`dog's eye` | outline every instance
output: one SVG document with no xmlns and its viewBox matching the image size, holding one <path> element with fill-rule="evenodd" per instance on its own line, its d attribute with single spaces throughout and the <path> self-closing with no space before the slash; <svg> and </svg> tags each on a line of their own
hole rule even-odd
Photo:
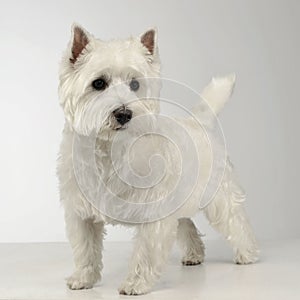
<svg viewBox="0 0 300 300">
<path fill-rule="evenodd" d="M 102 78 L 101 78 L 94 80 L 92 83 L 93 88 L 97 90 L 104 90 L 107 86 L 108 85 L 106 81 Z"/>
<path fill-rule="evenodd" d="M 131 90 L 133 91 L 137 91 L 138 90 L 140 85 L 138 81 L 136 79 L 132 79 L 129 85 Z"/>
</svg>

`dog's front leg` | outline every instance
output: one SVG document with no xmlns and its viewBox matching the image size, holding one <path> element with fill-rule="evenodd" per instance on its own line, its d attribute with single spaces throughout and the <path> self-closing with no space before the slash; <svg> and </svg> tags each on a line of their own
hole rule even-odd
<svg viewBox="0 0 300 300">
<path fill-rule="evenodd" d="M 142 224 L 137 226 L 137 231 L 135 244 L 132 258 L 130 262 L 128 276 L 119 289 L 119 294 L 130 295 L 137 295 L 147 293 L 159 277 L 168 257 L 172 245 L 176 237 L 176 234 L 178 222 L 177 220 L 167 218 L 156 222 Z"/>
<path fill-rule="evenodd" d="M 102 260 L 102 244 L 104 233 L 104 222 L 94 223 L 92 219 L 85 220 L 81 219 L 78 215 L 73 212 L 67 212 L 65 217 L 67 233 L 73 252 L 75 267 L 76 268 L 74 272 L 67 280 L 67 284 L 70 289 L 85 289 L 92 288 L 95 283 L 101 278 L 101 271 L 103 267 Z"/>
</svg>

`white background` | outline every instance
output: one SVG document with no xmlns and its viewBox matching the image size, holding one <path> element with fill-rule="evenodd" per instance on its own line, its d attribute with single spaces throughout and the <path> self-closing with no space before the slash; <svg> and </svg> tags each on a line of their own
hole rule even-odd
<svg viewBox="0 0 300 300">
<path fill-rule="evenodd" d="M 64 120 L 57 96 L 58 66 L 62 52 L 69 38 L 71 24 L 76 20 L 96 36 L 105 39 L 137 35 L 153 25 L 158 27 L 160 52 L 163 65 L 163 76 L 185 83 L 198 91 L 215 75 L 221 75 L 234 71 L 237 75 L 237 83 L 233 98 L 222 114 L 221 119 L 231 157 L 248 195 L 247 210 L 255 231 L 260 239 L 300 237 L 300 202 L 298 193 L 299 179 L 299 126 L 300 46 L 299 39 L 300 17 L 300 2 L 296 0 L 282 1 L 269 0 L 243 1 L 157 1 L 122 0 L 117 1 L 0 1 L 0 97 L 1 101 L 0 118 L 1 141 L 0 170 L 0 242 L 65 241 L 63 212 L 59 202 L 56 174 L 56 159 Z M 132 235 L 125 228 L 109 228 L 108 240 L 127 240 Z M 196 218 L 201 231 L 207 234 L 207 238 L 217 238 L 216 234 L 209 228 L 202 216 Z"/>
</svg>

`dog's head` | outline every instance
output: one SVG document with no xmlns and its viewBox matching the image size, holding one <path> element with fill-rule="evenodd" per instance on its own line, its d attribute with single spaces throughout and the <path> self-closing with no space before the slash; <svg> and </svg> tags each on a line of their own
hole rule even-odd
<svg viewBox="0 0 300 300">
<path fill-rule="evenodd" d="M 160 74 L 160 64 L 157 45 L 157 34 L 155 29 L 150 29 L 140 36 L 121 40 L 103 41 L 95 38 L 79 25 L 73 25 L 71 40 L 61 62 L 59 90 L 60 102 L 64 110 L 65 116 L 72 129 L 80 134 L 87 135 L 94 130 L 112 131 L 125 128 L 133 117 L 159 112 L 159 104 L 157 100 L 160 90 L 160 83 L 158 79 Z"/>
</svg>

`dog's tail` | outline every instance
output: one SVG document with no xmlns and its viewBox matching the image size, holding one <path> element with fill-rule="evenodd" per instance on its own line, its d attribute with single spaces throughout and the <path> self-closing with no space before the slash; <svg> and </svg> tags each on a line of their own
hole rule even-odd
<svg viewBox="0 0 300 300">
<path fill-rule="evenodd" d="M 200 104 L 193 109 L 194 114 L 201 120 L 203 121 L 206 119 L 207 122 L 211 123 L 216 115 L 217 116 L 231 96 L 234 88 L 236 78 L 235 74 L 230 74 L 224 77 L 216 77 L 212 78 L 211 82 L 205 87 L 201 94 L 202 100 Z"/>
<path fill-rule="evenodd" d="M 234 74 L 230 74 L 224 77 L 219 77 L 213 78 L 207 87 L 205 87 L 201 94 L 202 99 L 207 103 L 216 115 L 221 111 L 225 104 L 229 99 L 233 91 L 235 83 L 236 75 Z"/>
</svg>

